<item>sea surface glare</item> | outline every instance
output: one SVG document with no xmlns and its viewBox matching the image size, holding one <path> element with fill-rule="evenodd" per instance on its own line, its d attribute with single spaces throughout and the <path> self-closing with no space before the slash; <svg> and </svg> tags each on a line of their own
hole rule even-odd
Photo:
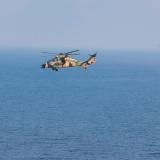
<svg viewBox="0 0 160 160">
<path fill-rule="evenodd" d="M 80 68 L 73 68 L 63 69 L 56 72 L 49 69 L 45 70 L 40 68 L 41 64 L 46 60 L 35 49 L 0 49 L 0 160 L 160 160 L 160 52 L 156 51 L 120 50 L 107 50 L 99 51 L 97 63 L 89 67 L 87 71 Z M 78 59 L 86 59 L 89 54 L 83 54 L 75 57 Z"/>
</svg>

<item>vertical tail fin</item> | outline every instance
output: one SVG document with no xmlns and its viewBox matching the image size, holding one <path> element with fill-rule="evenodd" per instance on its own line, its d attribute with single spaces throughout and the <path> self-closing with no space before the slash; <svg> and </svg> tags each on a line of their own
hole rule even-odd
<svg viewBox="0 0 160 160">
<path fill-rule="evenodd" d="M 90 57 L 86 60 L 88 61 L 83 62 L 81 66 L 85 69 L 87 69 L 89 65 L 94 64 L 96 61 L 96 57 L 97 53 L 96 53 L 92 55 L 90 55 Z"/>
</svg>

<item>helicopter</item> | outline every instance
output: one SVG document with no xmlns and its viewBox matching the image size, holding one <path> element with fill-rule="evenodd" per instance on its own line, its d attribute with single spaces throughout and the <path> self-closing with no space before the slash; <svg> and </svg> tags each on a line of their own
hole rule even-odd
<svg viewBox="0 0 160 160">
<path fill-rule="evenodd" d="M 61 53 L 57 53 L 43 52 L 41 53 L 50 54 L 54 55 L 52 59 L 49 60 L 45 63 L 41 65 L 41 68 L 46 69 L 46 68 L 50 68 L 55 71 L 57 71 L 62 68 L 73 67 L 79 67 L 77 66 L 84 68 L 85 70 L 87 69 L 89 65 L 94 64 L 96 62 L 96 58 L 97 52 L 91 55 L 88 56 L 90 56 L 86 61 L 80 60 L 78 60 L 72 57 L 74 55 L 79 55 L 79 53 L 74 53 L 79 51 L 81 50 L 73 50 L 73 51 Z"/>
</svg>

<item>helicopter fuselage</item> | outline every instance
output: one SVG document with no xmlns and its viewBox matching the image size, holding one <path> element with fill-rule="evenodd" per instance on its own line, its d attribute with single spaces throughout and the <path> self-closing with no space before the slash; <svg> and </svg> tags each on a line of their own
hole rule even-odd
<svg viewBox="0 0 160 160">
<path fill-rule="evenodd" d="M 88 66 L 89 65 L 93 63 L 95 63 L 96 58 L 96 54 L 90 56 L 90 58 L 86 61 L 77 60 L 68 55 L 63 54 L 59 54 L 57 55 L 52 59 L 47 61 L 47 63 L 43 64 L 42 63 L 42 68 L 51 68 L 56 71 L 59 71 L 57 70 L 61 68 L 72 67 L 81 66 L 86 69 Z"/>
</svg>

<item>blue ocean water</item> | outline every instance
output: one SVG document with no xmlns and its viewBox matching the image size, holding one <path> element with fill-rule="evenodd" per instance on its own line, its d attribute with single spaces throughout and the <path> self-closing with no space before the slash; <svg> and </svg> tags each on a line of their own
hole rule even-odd
<svg viewBox="0 0 160 160">
<path fill-rule="evenodd" d="M 80 68 L 74 68 L 64 69 L 57 72 L 50 70 L 43 70 L 39 67 L 44 60 L 36 49 L 1 49 L 0 52 L 0 160 L 160 160 L 160 52 L 156 51 L 120 50 L 103 50 L 99 51 L 97 63 L 93 65 L 86 71 Z M 87 54 L 81 56 L 87 59 Z"/>
</svg>

